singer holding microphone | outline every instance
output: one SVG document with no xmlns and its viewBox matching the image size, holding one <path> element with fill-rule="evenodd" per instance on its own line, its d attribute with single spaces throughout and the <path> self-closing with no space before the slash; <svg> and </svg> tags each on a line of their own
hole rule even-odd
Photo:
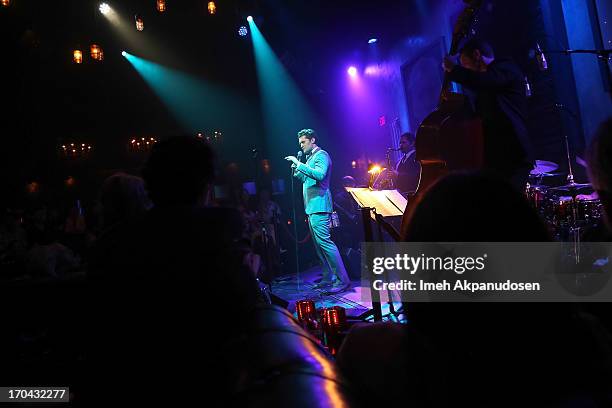
<svg viewBox="0 0 612 408">
<path fill-rule="evenodd" d="M 350 280 L 337 247 L 331 239 L 330 227 L 331 215 L 333 211 L 332 196 L 330 190 L 330 184 L 332 164 L 329 154 L 316 145 L 317 135 L 313 129 L 301 129 L 297 135 L 301 151 L 298 153 L 298 157 L 307 156 L 304 164 L 296 156 L 286 156 L 286 160 L 291 162 L 292 174 L 303 183 L 303 196 L 305 209 L 311 234 L 316 251 L 322 265 L 323 275 L 321 282 L 315 285 L 315 289 L 322 289 L 330 293 L 336 293 L 344 291 L 350 287 Z"/>
<path fill-rule="evenodd" d="M 495 58 L 493 48 L 486 42 L 473 38 L 465 42 L 459 55 L 445 57 L 443 67 L 449 74 L 449 79 L 464 86 L 465 93 L 471 104 L 470 108 L 482 119 L 484 139 L 484 170 L 508 181 L 518 190 L 523 191 L 534 162 L 534 152 L 528 133 L 526 124 L 527 108 L 527 98 L 525 93 L 524 76 L 519 67 L 509 59 Z"/>
</svg>

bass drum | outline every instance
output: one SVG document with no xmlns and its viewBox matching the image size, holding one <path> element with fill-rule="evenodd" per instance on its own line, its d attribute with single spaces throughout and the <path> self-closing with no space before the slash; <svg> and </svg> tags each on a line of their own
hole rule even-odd
<svg viewBox="0 0 612 408">
<path fill-rule="evenodd" d="M 601 221 L 603 214 L 603 208 L 600 200 L 591 196 L 578 195 L 575 201 L 569 196 L 558 196 L 551 198 L 550 206 L 552 214 L 552 220 L 555 226 L 571 225 L 574 220 L 574 211 L 576 221 L 578 225 L 593 225 L 597 224 Z"/>
</svg>

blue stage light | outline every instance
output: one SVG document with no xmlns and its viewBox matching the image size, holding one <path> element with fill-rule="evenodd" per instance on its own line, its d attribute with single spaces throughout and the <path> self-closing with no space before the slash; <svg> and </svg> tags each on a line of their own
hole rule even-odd
<svg viewBox="0 0 612 408">
<path fill-rule="evenodd" d="M 246 36 L 248 34 L 248 30 L 247 27 L 243 26 L 240 26 L 238 30 L 238 34 L 242 37 Z"/>
<path fill-rule="evenodd" d="M 248 22 L 253 22 L 253 17 L 252 16 L 248 16 L 247 19 Z"/>
<path fill-rule="evenodd" d="M 373 44 L 377 42 L 379 40 L 376 38 L 372 38 L 368 40 L 368 44 Z"/>
</svg>

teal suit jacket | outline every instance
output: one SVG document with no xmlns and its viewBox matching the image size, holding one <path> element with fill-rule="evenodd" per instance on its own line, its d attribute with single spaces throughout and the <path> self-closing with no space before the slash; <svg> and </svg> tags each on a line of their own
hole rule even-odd
<svg viewBox="0 0 612 408">
<path fill-rule="evenodd" d="M 333 209 L 332 198 L 330 190 L 330 183 L 332 163 L 329 154 L 318 147 L 308 157 L 306 163 L 299 163 L 295 169 L 293 175 L 303 182 L 303 194 L 305 209 L 305 213 L 308 215 L 316 213 L 332 213 Z"/>
</svg>

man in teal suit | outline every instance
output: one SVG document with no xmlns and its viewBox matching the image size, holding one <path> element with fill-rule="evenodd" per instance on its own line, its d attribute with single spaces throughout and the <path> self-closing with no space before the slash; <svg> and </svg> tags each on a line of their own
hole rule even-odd
<svg viewBox="0 0 612 408">
<path fill-rule="evenodd" d="M 285 157 L 285 159 L 292 162 L 293 175 L 303 183 L 303 194 L 305 209 L 311 234 L 317 254 L 322 263 L 323 271 L 323 280 L 315 287 L 328 289 L 332 292 L 338 292 L 347 289 L 351 283 L 337 247 L 331 239 L 330 228 L 330 221 L 333 210 L 332 198 L 330 190 L 330 184 L 332 163 L 329 154 L 316 145 L 316 132 L 311 129 L 303 129 L 298 132 L 298 138 L 301 150 L 306 156 L 306 163 L 302 163 L 294 156 Z"/>
</svg>

